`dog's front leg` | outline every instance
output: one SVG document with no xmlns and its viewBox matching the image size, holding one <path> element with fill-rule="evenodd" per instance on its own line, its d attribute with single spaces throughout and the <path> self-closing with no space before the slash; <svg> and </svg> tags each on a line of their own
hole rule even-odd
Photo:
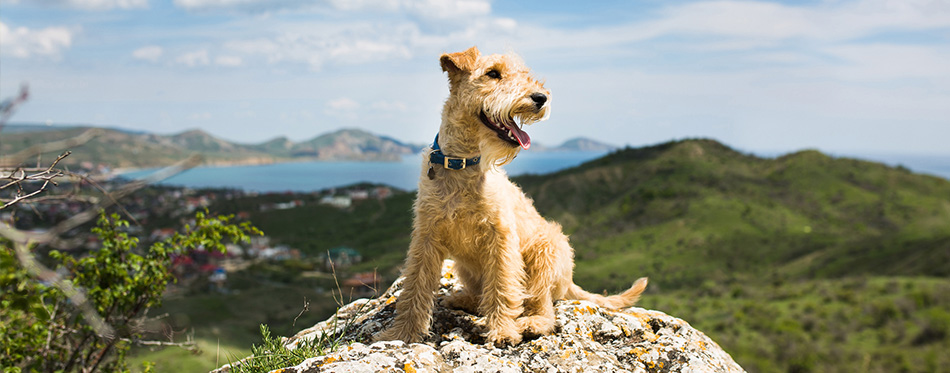
<svg viewBox="0 0 950 373">
<path fill-rule="evenodd" d="M 373 339 L 377 341 L 392 340 L 401 340 L 408 343 L 419 342 L 424 334 L 428 334 L 431 321 L 434 296 L 434 291 L 438 288 L 442 264 L 445 257 L 444 250 L 435 244 L 428 235 L 419 235 L 414 232 L 407 258 L 404 273 L 405 278 L 404 287 L 396 302 L 396 317 L 388 329 Z"/>
<path fill-rule="evenodd" d="M 496 344 L 510 343 L 515 344 L 520 343 L 522 337 L 521 332 L 514 319 L 523 313 L 523 303 L 524 295 L 522 282 L 525 275 L 524 263 L 518 248 L 518 241 L 513 232 L 496 232 L 495 237 L 489 241 L 488 255 L 485 255 L 482 295 L 479 306 L 480 313 L 484 316 L 489 330 L 486 336 L 489 342 Z"/>
</svg>

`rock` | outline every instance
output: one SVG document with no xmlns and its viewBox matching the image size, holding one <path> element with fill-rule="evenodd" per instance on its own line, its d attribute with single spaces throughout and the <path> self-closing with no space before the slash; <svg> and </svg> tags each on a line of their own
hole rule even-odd
<svg viewBox="0 0 950 373">
<path fill-rule="evenodd" d="M 394 315 L 396 301 L 402 289 L 402 278 L 398 279 L 384 295 L 376 299 L 361 299 L 343 307 L 333 317 L 284 340 L 286 346 L 292 349 L 303 341 L 310 340 L 324 333 L 340 333 L 348 343 L 326 355 L 311 358 L 298 365 L 282 369 L 281 373 L 328 372 L 570 372 L 743 372 L 742 368 L 711 339 L 682 320 L 660 312 L 634 307 L 617 311 L 610 311 L 585 301 L 561 300 L 556 302 L 556 331 L 550 335 L 525 340 L 516 346 L 498 347 L 487 343 L 481 334 L 486 330 L 478 317 L 459 310 L 448 309 L 438 304 L 446 295 L 460 290 L 461 286 L 451 272 L 452 262 L 446 260 L 436 302 L 431 335 L 422 343 L 405 344 L 401 341 L 388 341 L 365 344 L 386 327 Z M 229 368 L 225 366 L 214 372 L 227 372 Z"/>
</svg>

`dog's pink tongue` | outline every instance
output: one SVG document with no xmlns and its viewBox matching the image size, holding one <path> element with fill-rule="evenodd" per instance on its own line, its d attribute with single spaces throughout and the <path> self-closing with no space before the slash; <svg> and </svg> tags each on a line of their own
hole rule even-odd
<svg viewBox="0 0 950 373">
<path fill-rule="evenodd" d="M 517 125 L 513 125 L 509 127 L 509 128 L 523 149 L 527 150 L 530 146 L 530 138 L 528 134 L 520 129 Z"/>
</svg>

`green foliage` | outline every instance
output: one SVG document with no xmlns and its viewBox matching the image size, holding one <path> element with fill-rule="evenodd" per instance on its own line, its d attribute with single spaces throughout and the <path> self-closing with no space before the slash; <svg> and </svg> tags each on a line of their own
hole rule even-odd
<svg viewBox="0 0 950 373">
<path fill-rule="evenodd" d="M 262 338 L 262 343 L 253 345 L 251 350 L 253 355 L 243 360 L 238 364 L 234 364 L 232 371 L 236 373 L 265 373 L 277 369 L 292 366 L 300 363 L 307 358 L 324 354 L 324 346 L 319 344 L 317 340 L 304 341 L 295 349 L 287 349 L 280 337 L 273 337 L 267 325 L 261 323 L 260 330 Z"/>
<path fill-rule="evenodd" d="M 128 371 L 124 355 L 141 336 L 140 323 L 149 308 L 160 304 L 167 284 L 174 279 L 169 271 L 172 257 L 196 249 L 224 251 L 223 240 L 246 241 L 251 234 L 260 234 L 259 230 L 248 223 L 232 224 L 229 216 L 212 217 L 201 211 L 195 215 L 195 224 L 165 241 L 157 243 L 144 250 L 138 250 L 138 240 L 121 231 L 129 225 L 117 215 L 101 214 L 93 231 L 102 243 L 101 248 L 86 256 L 77 258 L 58 251 L 50 251 L 49 258 L 74 286 L 84 289 L 89 303 L 115 332 L 115 336 L 100 336 L 86 321 L 83 315 L 67 299 L 61 291 L 36 280 L 20 267 L 9 244 L 0 246 L 0 291 L 0 317 L 0 335 L 3 353 L 0 357 L 0 366 L 20 368 L 29 371 Z"/>
<path fill-rule="evenodd" d="M 854 275 L 948 276 L 950 266 L 950 181 L 860 160 L 830 157 L 815 151 L 804 151 L 770 159 L 744 155 L 711 140 L 684 140 L 644 148 L 624 149 L 576 168 L 549 175 L 516 178 L 543 215 L 564 225 L 577 254 L 576 280 L 586 288 L 617 290 L 629 287 L 629 273 L 650 275 L 652 284 L 671 289 L 700 286 L 705 281 L 738 281 L 777 274 L 787 278 L 835 278 Z"/>
<path fill-rule="evenodd" d="M 343 337 L 350 326 L 352 318 L 342 325 L 337 325 L 334 320 L 330 328 L 331 332 L 324 332 L 316 335 L 311 339 L 299 339 L 293 349 L 288 349 L 281 338 L 272 336 L 267 325 L 261 323 L 260 328 L 262 339 L 262 344 L 252 346 L 252 355 L 231 366 L 231 371 L 237 373 L 263 373 L 300 364 L 306 359 L 323 355 L 346 343 Z M 360 308 L 357 313 L 365 312 L 364 308 Z"/>
<path fill-rule="evenodd" d="M 727 288 L 742 288 L 740 297 L 707 296 L 708 289 L 685 289 L 651 294 L 643 298 L 639 306 L 663 311 L 684 319 L 719 343 L 741 365 L 750 371 L 841 372 L 859 371 L 874 372 L 934 372 L 950 365 L 950 356 L 942 352 L 950 348 L 950 280 L 927 278 L 856 277 L 843 279 L 794 281 L 775 286 L 749 282 L 730 286 L 722 285 L 715 292 L 725 292 Z M 926 298 L 927 302 L 918 302 L 916 298 Z"/>
</svg>

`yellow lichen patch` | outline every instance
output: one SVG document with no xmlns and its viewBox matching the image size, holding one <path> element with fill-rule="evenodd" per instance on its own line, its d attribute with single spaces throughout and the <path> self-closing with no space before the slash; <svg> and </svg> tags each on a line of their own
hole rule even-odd
<svg viewBox="0 0 950 373">
<path fill-rule="evenodd" d="M 403 370 L 409 373 L 416 373 L 417 371 L 413 366 L 411 362 L 404 363 Z"/>
<path fill-rule="evenodd" d="M 647 351 L 646 350 L 646 349 L 642 347 L 635 347 L 627 352 L 627 354 L 635 354 L 638 358 Z"/>
<path fill-rule="evenodd" d="M 642 361 L 647 367 L 650 370 L 658 370 L 662 369 L 664 365 L 662 361 L 657 362 L 647 361 Z"/>
<path fill-rule="evenodd" d="M 392 303 L 396 301 L 397 298 L 394 296 L 392 296 L 386 300 L 385 303 L 387 305 Z"/>
<path fill-rule="evenodd" d="M 330 364 L 338 360 L 337 358 L 330 356 L 321 361 L 317 364 L 317 367 L 321 367 L 327 364 Z"/>
</svg>

